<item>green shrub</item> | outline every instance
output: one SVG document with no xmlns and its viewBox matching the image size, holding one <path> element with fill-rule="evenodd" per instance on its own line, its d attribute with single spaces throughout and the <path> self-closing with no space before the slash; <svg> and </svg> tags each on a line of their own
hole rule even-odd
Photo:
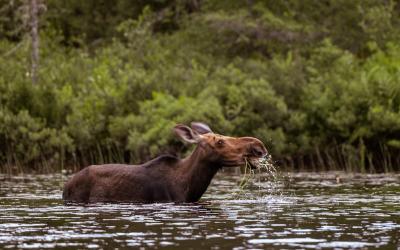
<svg viewBox="0 0 400 250">
<path fill-rule="evenodd" d="M 328 5 L 323 1 L 241 1 L 237 2 L 206 0 L 199 7 L 194 2 L 159 1 L 149 4 L 120 2 L 114 6 L 75 2 L 69 4 L 49 1 L 49 11 L 42 16 L 39 77 L 37 84 L 33 85 L 30 78 L 30 53 L 29 40 L 22 29 L 15 33 L 12 28 L 20 25 L 21 19 L 12 10 L 22 3 L 17 1 L 15 6 L 0 2 L 0 31 L 4 31 L 0 38 L 0 164 L 11 169 L 48 171 L 68 167 L 83 166 L 94 163 L 125 162 L 138 163 L 164 152 L 183 154 L 187 152 L 170 131 L 176 123 L 207 122 L 215 132 L 237 136 L 255 136 L 262 140 L 279 164 L 297 169 L 345 169 L 351 171 L 387 171 L 399 169 L 400 103 L 400 57 L 398 4 L 392 1 L 330 1 Z M 81 13 L 91 12 L 111 18 L 109 23 L 74 14 L 72 8 Z M 115 17 L 103 11 L 108 9 L 119 12 Z M 63 10 L 66 15 L 55 15 Z"/>
</svg>

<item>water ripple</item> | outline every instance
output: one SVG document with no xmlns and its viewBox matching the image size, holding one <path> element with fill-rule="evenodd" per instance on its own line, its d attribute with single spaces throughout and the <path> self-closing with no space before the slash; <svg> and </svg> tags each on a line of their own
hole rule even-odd
<svg viewBox="0 0 400 250">
<path fill-rule="evenodd" d="M 0 248 L 40 249 L 49 248 L 107 248 L 140 247 L 185 249 L 192 248 L 278 249 L 283 248 L 357 248 L 384 247 L 388 249 L 395 249 L 399 246 L 400 230 L 400 175 L 342 175 L 337 182 L 337 173 L 296 173 L 283 176 L 272 184 L 268 181 L 268 176 L 261 176 L 238 195 L 238 186 L 241 176 L 221 172 L 213 182 L 201 202 L 193 204 L 101 204 L 65 206 L 61 199 L 61 186 L 66 177 L 59 175 L 33 175 L 12 177 L 0 176 Z"/>
</svg>

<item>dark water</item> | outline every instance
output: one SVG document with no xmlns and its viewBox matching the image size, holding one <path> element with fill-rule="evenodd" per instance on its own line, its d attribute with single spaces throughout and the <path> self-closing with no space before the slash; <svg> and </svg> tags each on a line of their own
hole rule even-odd
<svg viewBox="0 0 400 250">
<path fill-rule="evenodd" d="M 281 177 L 279 182 L 262 181 L 239 194 L 236 192 L 241 176 L 229 173 L 219 173 L 200 203 L 180 205 L 172 204 L 100 204 L 88 206 L 64 206 L 61 197 L 61 187 L 65 177 L 60 175 L 12 177 L 0 176 L 0 249 L 15 248 L 67 248 L 71 249 L 88 248 L 132 248 L 229 249 L 333 249 L 361 248 L 400 249 L 400 175 L 370 175 L 350 176 L 343 174 L 341 180 L 335 180 L 335 173 L 318 174 L 302 173 Z"/>
</svg>

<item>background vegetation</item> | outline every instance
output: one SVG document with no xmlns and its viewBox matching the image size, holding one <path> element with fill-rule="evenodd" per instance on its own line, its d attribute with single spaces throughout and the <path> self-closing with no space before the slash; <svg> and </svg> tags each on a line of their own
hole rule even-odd
<svg viewBox="0 0 400 250">
<path fill-rule="evenodd" d="M 400 2 L 392 0 L 289 0 L 285 1 L 265 0 L 165 0 L 141 1 L 119 0 L 115 1 L 97 0 L 48 0 L 40 2 L 40 62 L 36 84 L 31 79 L 30 40 L 26 14 L 26 0 L 0 0 L 0 163 L 3 171 L 54 171 L 63 168 L 78 168 L 92 163 L 121 162 L 139 163 L 163 152 L 182 153 L 185 148 L 172 136 L 171 129 L 178 122 L 205 121 L 217 132 L 232 135 L 252 135 L 264 141 L 278 165 L 297 169 L 324 170 L 343 169 L 349 171 L 374 172 L 400 170 Z"/>
</svg>

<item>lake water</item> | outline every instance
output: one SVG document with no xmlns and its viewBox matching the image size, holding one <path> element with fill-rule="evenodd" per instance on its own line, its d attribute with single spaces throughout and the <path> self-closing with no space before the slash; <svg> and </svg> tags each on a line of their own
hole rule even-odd
<svg viewBox="0 0 400 250">
<path fill-rule="evenodd" d="M 242 177 L 237 174 L 223 172 L 218 174 L 199 204 L 100 204 L 84 206 L 65 206 L 61 198 L 61 188 L 66 177 L 59 175 L 33 175 L 9 177 L 0 174 L 0 249 L 15 248 L 62 248 L 66 249 L 93 248 L 105 248 L 109 249 L 130 247 L 182 249 L 331 249 L 346 249 L 350 248 L 369 249 L 373 248 L 400 249 L 400 174 L 382 175 L 354 175 L 331 173 L 318 174 L 310 173 L 285 174 L 276 181 L 268 181 L 268 175 L 264 174 L 252 184 L 242 191 L 237 188 Z"/>
</svg>

